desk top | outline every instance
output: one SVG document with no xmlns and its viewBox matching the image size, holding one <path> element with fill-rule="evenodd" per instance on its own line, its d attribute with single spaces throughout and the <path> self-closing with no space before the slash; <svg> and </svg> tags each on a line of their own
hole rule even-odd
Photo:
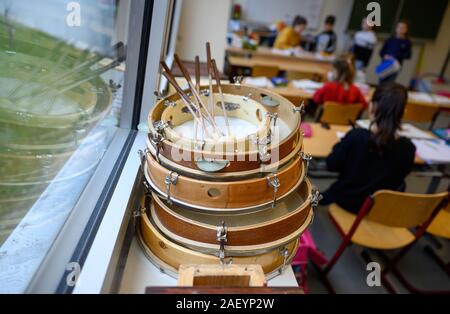
<svg viewBox="0 0 450 314">
<path fill-rule="evenodd" d="M 408 103 L 430 106 L 436 106 L 443 109 L 450 109 L 450 98 L 434 94 L 429 94 L 421 92 L 408 91 Z M 290 99 L 294 98 L 313 99 L 314 91 L 294 87 L 291 82 L 287 87 L 278 87 L 270 88 L 270 90 Z M 371 88 L 367 95 L 364 95 L 368 103 L 371 99 L 375 88 Z"/>
<path fill-rule="evenodd" d="M 308 90 L 294 87 L 292 83 L 289 83 L 288 86 L 282 87 L 278 87 L 270 88 L 268 89 L 279 94 L 284 97 L 286 97 L 289 99 L 295 98 L 297 97 L 305 99 L 312 99 L 314 94 L 314 90 Z M 365 97 L 367 102 L 369 102 L 372 96 L 375 89 L 371 88 Z"/>
<path fill-rule="evenodd" d="M 305 73 L 310 73 L 317 74 L 321 75 L 323 80 L 326 80 L 327 73 L 331 67 L 331 65 L 323 64 L 324 65 L 319 65 L 312 62 L 303 60 L 300 62 L 294 62 L 291 60 L 281 60 L 274 59 L 270 57 L 264 56 L 249 58 L 242 56 L 228 56 L 228 61 L 231 66 L 244 67 L 252 68 L 256 65 L 260 65 L 273 66 L 277 67 L 281 70 L 288 71 L 295 71 Z"/>
<path fill-rule="evenodd" d="M 320 54 L 308 52 L 305 51 L 300 53 L 294 54 L 290 54 L 288 50 L 282 50 L 274 49 L 267 47 L 259 47 L 255 50 L 241 48 L 235 47 L 228 47 L 225 51 L 231 55 L 240 56 L 262 57 L 265 57 L 275 59 L 284 59 L 288 61 L 292 61 L 296 62 L 301 61 L 307 61 L 317 63 L 323 63 L 331 65 L 335 58 L 333 55 L 327 56 Z"/>
<path fill-rule="evenodd" d="M 326 158 L 331 152 L 334 145 L 340 141 L 340 139 L 337 132 L 346 133 L 350 130 L 351 126 L 334 125 L 330 125 L 330 129 L 326 129 L 322 127 L 320 123 L 308 123 L 311 127 L 312 132 L 312 136 L 308 138 L 304 137 L 303 142 L 305 152 L 310 154 L 314 158 Z M 415 160 L 415 164 L 424 164 L 423 160 L 416 156 Z"/>
</svg>

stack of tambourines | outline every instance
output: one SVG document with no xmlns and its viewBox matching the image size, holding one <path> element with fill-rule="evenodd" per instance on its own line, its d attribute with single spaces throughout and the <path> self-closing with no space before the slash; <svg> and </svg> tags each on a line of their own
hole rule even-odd
<svg viewBox="0 0 450 314">
<path fill-rule="evenodd" d="M 285 266 L 289 265 L 299 246 L 299 237 L 313 220 L 313 208 L 317 205 L 320 195 L 312 186 L 306 175 L 309 156 L 303 153 L 302 144 L 303 135 L 300 129 L 302 107 L 296 107 L 286 99 L 269 91 L 236 83 L 221 86 L 221 91 L 213 87 L 214 98 L 219 99 L 223 95 L 228 119 L 237 118 L 253 124 L 258 132 L 238 139 L 239 130 L 230 130 L 235 135 L 231 140 L 226 137 L 213 142 L 193 140 L 174 131 L 176 127 L 193 119 L 185 104 L 177 93 L 159 100 L 150 113 L 149 118 L 150 131 L 145 152 L 141 152 L 146 190 L 137 231 L 146 255 L 164 272 L 176 277 L 179 264 L 260 264 L 268 279 L 282 272 Z M 206 104 L 210 95 L 208 86 L 201 86 L 200 93 Z M 218 117 L 223 113 L 218 100 L 214 112 Z"/>
</svg>

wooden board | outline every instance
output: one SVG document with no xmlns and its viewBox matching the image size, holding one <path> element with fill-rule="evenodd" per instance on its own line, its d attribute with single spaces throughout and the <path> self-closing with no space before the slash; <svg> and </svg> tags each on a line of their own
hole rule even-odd
<svg viewBox="0 0 450 314">
<path fill-rule="evenodd" d="M 261 265 L 213 265 L 209 264 L 203 265 L 194 265 L 182 264 L 179 268 L 179 273 L 177 285 L 182 286 L 194 287 L 199 286 L 244 287 L 262 287 L 267 285 L 267 283 Z"/>
</svg>

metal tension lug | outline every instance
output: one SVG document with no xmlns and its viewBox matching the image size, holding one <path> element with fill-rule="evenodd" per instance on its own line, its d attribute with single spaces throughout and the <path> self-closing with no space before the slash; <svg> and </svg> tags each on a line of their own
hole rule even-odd
<svg viewBox="0 0 450 314">
<path fill-rule="evenodd" d="M 234 76 L 233 78 L 233 82 L 235 86 L 239 88 L 241 85 L 243 78 L 243 76 Z"/>
<path fill-rule="evenodd" d="M 280 187 L 280 182 L 278 176 L 277 178 L 277 174 L 273 174 L 266 177 L 268 185 L 268 186 L 273 188 L 273 197 L 272 208 L 275 207 L 277 198 L 276 197 L 277 192 L 279 187 Z"/>
<path fill-rule="evenodd" d="M 165 106 L 168 107 L 174 107 L 178 104 L 177 103 L 173 101 L 165 100 L 164 103 Z"/>
<path fill-rule="evenodd" d="M 293 111 L 294 113 L 299 112 L 302 116 L 305 112 L 305 108 L 304 101 L 301 101 L 303 102 L 299 105 L 301 106 L 295 107 L 294 106 Z"/>
<path fill-rule="evenodd" d="M 222 221 L 220 225 L 217 228 L 217 236 L 216 238 L 219 243 L 220 247 L 219 248 L 219 256 L 220 262 L 223 266 L 224 265 L 226 264 L 225 257 L 226 257 L 225 252 L 225 244 L 227 241 L 227 226 L 226 226 L 224 221 Z"/>
<path fill-rule="evenodd" d="M 170 190 L 172 185 L 176 185 L 178 181 L 179 174 L 173 171 L 172 171 L 166 176 L 165 181 L 166 186 L 167 202 L 170 204 L 172 204 L 170 193 Z"/>
<path fill-rule="evenodd" d="M 308 173 L 309 168 L 311 160 L 312 160 L 312 156 L 308 153 L 300 152 L 300 155 L 302 159 L 306 164 L 305 175 L 309 174 Z"/>
<path fill-rule="evenodd" d="M 279 253 L 280 253 L 281 256 L 283 256 L 283 264 L 279 271 L 280 274 L 284 273 L 287 263 L 287 262 L 289 255 L 289 250 L 286 248 L 281 248 Z"/>
<path fill-rule="evenodd" d="M 269 112 L 267 112 L 266 115 L 270 117 L 269 127 L 273 120 L 273 125 L 275 128 L 276 124 L 278 117 L 278 113 L 274 112 L 275 113 Z"/>
<path fill-rule="evenodd" d="M 258 154 L 260 161 L 264 163 L 269 161 L 271 159 L 271 155 L 268 151 L 268 149 L 267 145 L 264 145 L 259 147 L 259 151 Z"/>
<path fill-rule="evenodd" d="M 151 143 L 154 147 L 156 151 L 156 152 L 155 156 L 158 163 L 160 163 L 159 155 L 162 147 L 162 142 L 166 139 L 159 133 L 149 133 L 149 138 Z"/>
<path fill-rule="evenodd" d="M 135 219 L 141 216 L 146 213 L 146 208 L 144 207 L 140 207 L 139 209 L 135 209 L 132 213 L 133 218 Z"/>
<path fill-rule="evenodd" d="M 163 130 L 169 126 L 169 124 L 164 122 L 160 120 L 156 121 L 154 123 L 155 130 L 159 133 L 161 133 Z"/>
<path fill-rule="evenodd" d="M 252 96 L 252 94 L 250 93 L 245 96 L 243 96 L 243 100 L 247 102 Z"/>
<path fill-rule="evenodd" d="M 320 190 L 314 189 L 312 190 L 311 199 L 311 206 L 314 208 L 316 208 L 321 200 L 323 199 L 323 197 L 319 191 Z"/>
</svg>

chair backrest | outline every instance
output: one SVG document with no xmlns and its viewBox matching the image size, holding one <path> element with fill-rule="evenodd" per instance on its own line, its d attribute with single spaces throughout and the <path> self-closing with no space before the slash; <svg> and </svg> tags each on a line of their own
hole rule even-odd
<svg viewBox="0 0 450 314">
<path fill-rule="evenodd" d="M 359 104 L 347 104 L 335 102 L 325 102 L 323 105 L 322 111 L 318 118 L 319 122 L 323 123 L 344 125 L 348 125 L 355 122 L 360 116 L 363 110 L 363 105 L 358 103 Z"/>
<path fill-rule="evenodd" d="M 439 108 L 438 106 L 424 105 L 417 104 L 413 103 L 407 103 L 404 114 L 402 119 L 405 121 L 422 123 L 429 122 L 433 122 L 438 112 Z"/>
<path fill-rule="evenodd" d="M 367 219 L 387 226 L 409 228 L 416 227 L 424 223 L 430 216 L 437 206 L 441 204 L 444 199 L 448 198 L 448 192 L 432 194 L 422 194 L 406 193 L 387 190 L 381 190 L 374 193 L 373 197 L 374 203 L 366 218 Z"/>
<path fill-rule="evenodd" d="M 279 68 L 275 66 L 258 65 L 254 65 L 252 69 L 252 76 L 255 77 L 265 77 L 270 78 L 278 76 Z"/>
</svg>

